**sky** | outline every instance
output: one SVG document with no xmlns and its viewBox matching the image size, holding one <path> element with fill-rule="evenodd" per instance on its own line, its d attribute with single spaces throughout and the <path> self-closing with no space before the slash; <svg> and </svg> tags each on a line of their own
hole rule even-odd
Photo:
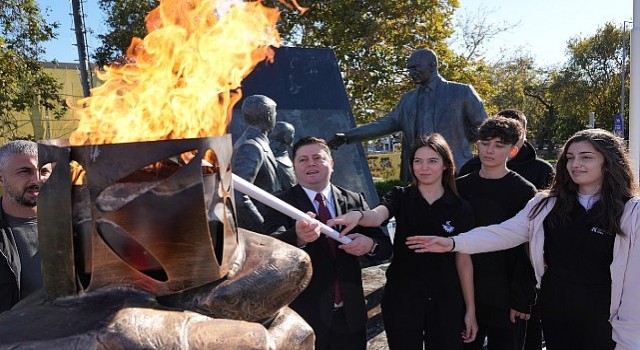
<svg viewBox="0 0 640 350">
<path fill-rule="evenodd" d="M 485 13 L 487 22 L 500 25 L 517 24 L 516 26 L 492 38 L 484 50 L 486 58 L 490 61 L 498 59 L 501 49 L 518 49 L 527 51 L 539 65 L 555 65 L 566 61 L 565 50 L 567 41 L 573 37 L 587 37 L 595 34 L 598 28 L 609 22 L 621 25 L 625 21 L 632 21 L 633 9 L 633 0 L 463 0 L 459 0 L 460 7 L 456 12 L 455 18 L 461 18 L 465 16 L 474 16 L 478 13 Z M 60 23 L 57 40 L 45 43 L 46 53 L 44 59 L 62 62 L 76 62 L 78 57 L 73 28 L 70 0 L 38 0 L 42 10 L 48 8 L 48 20 Z M 85 22 L 87 29 L 96 34 L 107 30 L 103 24 L 105 16 L 98 7 L 96 0 L 84 0 Z M 89 35 L 88 42 L 90 49 L 98 47 L 100 43 L 94 36 Z"/>
</svg>

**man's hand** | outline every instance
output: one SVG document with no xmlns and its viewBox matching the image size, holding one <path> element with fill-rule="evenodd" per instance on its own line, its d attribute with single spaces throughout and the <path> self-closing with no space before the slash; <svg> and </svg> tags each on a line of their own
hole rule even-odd
<svg viewBox="0 0 640 350">
<path fill-rule="evenodd" d="M 361 256 L 371 252 L 374 244 L 375 243 L 372 238 L 357 233 L 346 235 L 353 241 L 348 244 L 342 244 L 338 246 L 339 249 L 343 249 L 346 253 L 356 256 Z"/>
<path fill-rule="evenodd" d="M 319 221 L 315 220 L 310 221 L 302 220 L 297 220 L 295 226 L 295 230 L 299 246 L 312 242 L 318 239 L 321 233 L 321 225 Z M 315 213 L 311 212 L 306 212 L 310 217 L 315 218 Z"/>
<path fill-rule="evenodd" d="M 346 135 L 343 133 L 336 133 L 327 143 L 330 148 L 334 150 L 336 150 L 342 145 L 346 143 L 348 143 L 348 139 Z"/>
</svg>

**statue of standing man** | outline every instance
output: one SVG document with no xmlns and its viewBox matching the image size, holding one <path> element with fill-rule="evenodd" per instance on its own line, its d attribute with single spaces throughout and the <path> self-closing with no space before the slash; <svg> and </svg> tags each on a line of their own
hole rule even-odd
<svg viewBox="0 0 640 350">
<path fill-rule="evenodd" d="M 232 159 L 232 170 L 234 174 L 270 193 L 281 191 L 281 185 L 277 173 L 277 163 L 269 143 L 268 135 L 274 128 L 276 121 L 276 102 L 266 96 L 260 95 L 253 95 L 246 98 L 242 105 L 242 113 L 247 126 L 244 132 L 234 144 L 234 149 Z M 261 232 L 264 220 L 262 214 L 265 208 L 264 204 L 253 201 L 246 195 L 235 190 L 235 195 L 238 226 L 256 232 Z"/>
<path fill-rule="evenodd" d="M 328 143 L 334 149 L 345 143 L 361 142 L 402 131 L 402 154 L 401 179 L 405 181 L 411 181 L 409 156 L 415 140 L 424 135 L 439 133 L 446 139 L 452 151 L 457 169 L 473 157 L 471 145 L 475 140 L 477 128 L 487 117 L 482 101 L 472 86 L 445 80 L 439 75 L 437 57 L 433 51 L 428 49 L 421 49 L 413 52 L 407 62 L 410 77 L 418 87 L 404 94 L 397 105 L 389 114 L 377 121 L 354 128 L 343 133 L 338 133 Z"/>
<path fill-rule="evenodd" d="M 289 123 L 281 121 L 277 122 L 273 130 L 269 135 L 270 145 L 277 162 L 277 171 L 282 190 L 288 189 L 294 186 L 297 182 L 293 168 L 293 163 L 288 150 L 292 147 L 295 135 L 295 128 Z"/>
</svg>

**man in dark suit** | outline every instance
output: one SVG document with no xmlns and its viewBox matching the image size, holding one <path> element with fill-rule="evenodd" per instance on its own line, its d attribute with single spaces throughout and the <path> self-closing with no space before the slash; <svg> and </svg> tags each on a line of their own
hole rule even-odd
<svg viewBox="0 0 640 350">
<path fill-rule="evenodd" d="M 358 257 L 366 255 L 376 259 L 386 259 L 391 255 L 392 247 L 390 240 L 379 227 L 375 228 L 357 227 L 347 235 L 353 241 L 348 244 L 341 244 L 321 234 L 318 219 L 322 222 L 350 211 L 368 210 L 368 206 L 362 195 L 331 184 L 330 180 L 333 169 L 333 162 L 329 148 L 323 139 L 312 137 L 303 137 L 293 146 L 294 162 L 294 169 L 298 184 L 280 194 L 279 198 L 299 209 L 309 213 L 318 220 L 296 221 L 274 210 L 268 210 L 265 215 L 265 231 L 275 237 L 305 250 L 311 258 L 313 271 L 311 283 L 289 306 L 297 312 L 311 325 L 316 335 L 316 349 L 346 349 L 366 349 L 366 324 L 367 316 Z"/>
<path fill-rule="evenodd" d="M 459 168 L 473 157 L 471 145 L 475 140 L 478 127 L 487 117 L 482 101 L 472 86 L 445 80 L 438 74 L 438 61 L 434 51 L 427 49 L 413 51 L 407 62 L 409 76 L 418 87 L 404 94 L 393 110 L 387 115 L 375 122 L 363 125 L 335 135 L 328 143 L 333 150 L 345 143 L 360 142 L 403 131 L 402 151 L 401 180 L 411 181 L 409 157 L 415 140 L 426 134 L 440 133 L 450 146 L 457 168 Z"/>
</svg>

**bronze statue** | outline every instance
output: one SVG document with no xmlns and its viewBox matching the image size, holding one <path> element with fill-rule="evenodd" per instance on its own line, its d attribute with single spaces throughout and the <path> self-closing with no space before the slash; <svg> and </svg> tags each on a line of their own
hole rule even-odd
<svg viewBox="0 0 640 350">
<path fill-rule="evenodd" d="M 246 98 L 242 105 L 242 113 L 247 126 L 246 130 L 234 144 L 232 163 L 233 171 L 236 175 L 270 193 L 279 192 L 281 188 L 277 173 L 277 163 L 269 144 L 268 133 L 274 128 L 276 121 L 276 103 L 268 97 L 261 95 L 254 95 Z M 252 201 L 247 195 L 237 192 L 235 195 L 238 226 L 257 232 L 261 232 L 264 220 L 262 214 L 266 207 L 261 203 Z"/>
<path fill-rule="evenodd" d="M 280 183 L 283 190 L 289 189 L 297 183 L 289 150 L 292 147 L 295 135 L 295 128 L 289 123 L 281 121 L 282 122 L 277 122 L 273 130 L 269 135 L 270 145 L 277 162 L 277 172 Z"/>
<path fill-rule="evenodd" d="M 361 142 L 398 132 L 402 132 L 402 157 L 401 180 L 410 181 L 409 152 L 412 148 L 415 139 L 435 132 L 439 133 L 445 138 L 453 153 L 457 169 L 473 157 L 471 145 L 475 140 L 476 128 L 488 117 L 481 100 L 473 88 L 469 85 L 447 81 L 440 76 L 437 68 L 438 64 L 437 57 L 433 51 L 428 49 L 421 49 L 412 53 L 408 60 L 407 65 L 411 79 L 420 86 L 404 94 L 394 109 L 386 116 L 375 122 L 360 126 L 336 135 L 329 141 L 329 145 L 334 149 L 345 143 Z"/>
</svg>

